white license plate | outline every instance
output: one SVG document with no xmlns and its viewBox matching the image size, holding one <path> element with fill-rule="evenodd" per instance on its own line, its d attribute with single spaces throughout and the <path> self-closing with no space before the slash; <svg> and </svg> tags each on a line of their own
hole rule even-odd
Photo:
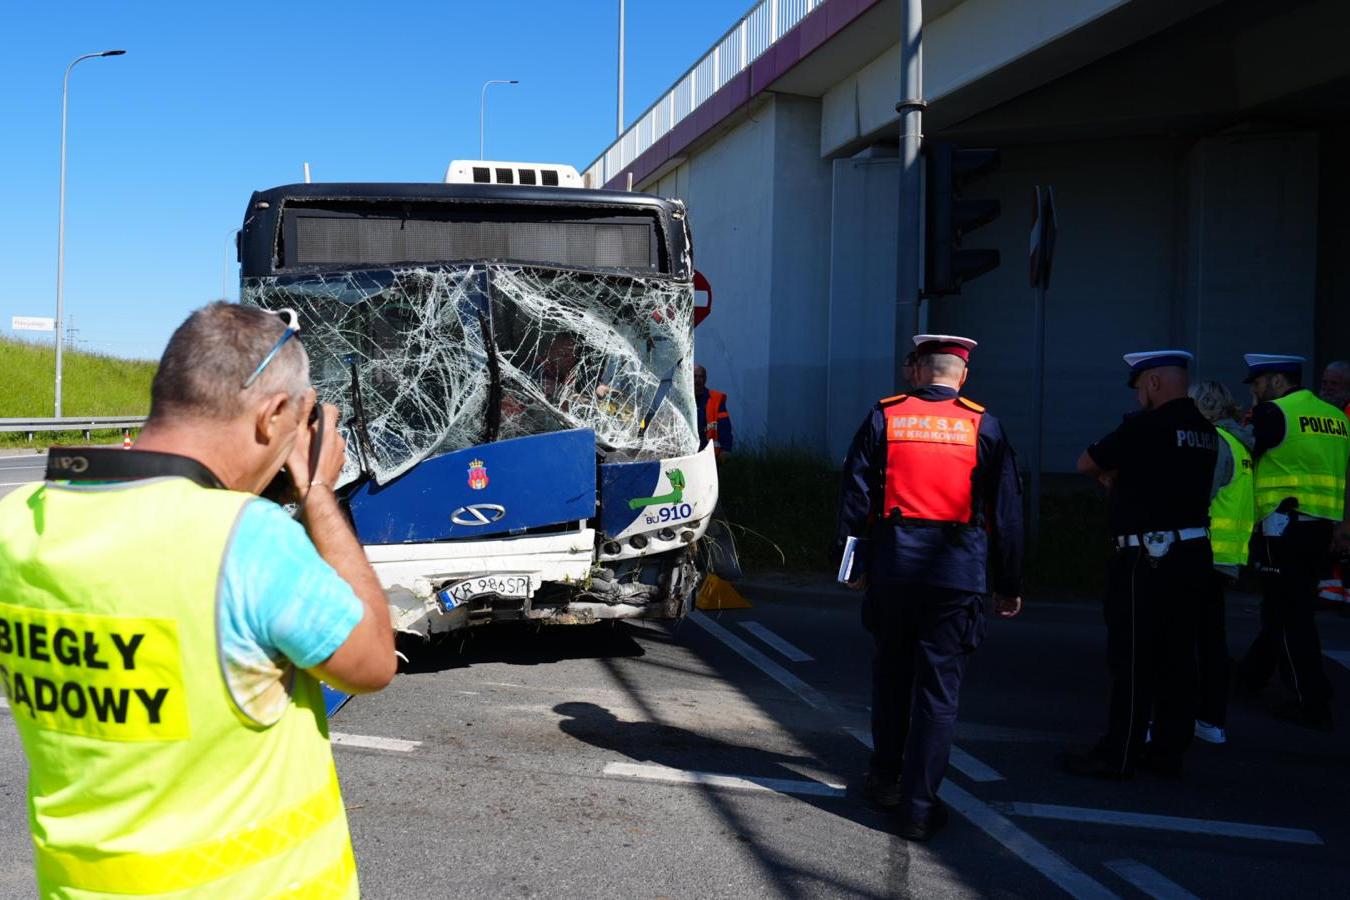
<svg viewBox="0 0 1350 900">
<path fill-rule="evenodd" d="M 529 596 L 531 585 L 530 576 L 495 574 L 476 577 L 457 582 L 439 591 L 437 595 L 445 609 L 450 610 L 461 604 L 480 596 L 494 596 L 523 599 Z"/>
</svg>

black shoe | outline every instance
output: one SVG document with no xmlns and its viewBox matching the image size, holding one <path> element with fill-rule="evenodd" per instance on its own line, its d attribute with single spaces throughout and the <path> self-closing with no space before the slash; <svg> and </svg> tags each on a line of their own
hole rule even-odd
<svg viewBox="0 0 1350 900">
<path fill-rule="evenodd" d="M 908 822 L 898 827 L 895 831 L 896 835 L 906 840 L 917 842 L 925 842 L 929 840 L 948 823 L 949 815 L 946 805 L 939 801 L 935 801 L 927 820 L 922 822 Z"/>
<path fill-rule="evenodd" d="M 1288 701 L 1272 709 L 1272 714 L 1277 718 L 1305 727 L 1325 733 L 1332 733 L 1334 725 L 1330 706 L 1316 707 L 1306 707 L 1294 701 Z"/>
<path fill-rule="evenodd" d="M 1059 757 L 1059 765 L 1062 771 L 1076 776 L 1097 778 L 1105 780 L 1122 781 L 1132 779 L 1134 772 L 1132 766 L 1127 765 L 1123 768 L 1119 765 L 1108 762 L 1103 756 L 1095 752 L 1066 752 Z"/>
<path fill-rule="evenodd" d="M 869 770 L 864 783 L 863 792 L 865 798 L 871 805 L 886 810 L 891 810 L 899 806 L 901 799 L 898 777 L 886 775 Z"/>
</svg>

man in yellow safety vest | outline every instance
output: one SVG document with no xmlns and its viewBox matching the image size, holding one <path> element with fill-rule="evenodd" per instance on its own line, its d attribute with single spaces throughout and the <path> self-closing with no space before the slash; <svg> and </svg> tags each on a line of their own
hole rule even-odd
<svg viewBox="0 0 1350 900">
<path fill-rule="evenodd" d="M 385 597 L 332 492 L 345 454 L 332 405 L 317 410 L 295 313 L 215 303 L 192 314 L 172 335 L 153 383 L 150 417 L 134 449 L 52 449 L 46 480 L 0 500 L 0 674 L 29 765 L 29 811 L 39 892 L 45 897 L 178 896 L 229 898 L 270 896 L 357 897 L 356 869 L 330 746 L 319 678 L 351 693 L 377 690 L 392 680 L 396 663 Z M 299 523 L 272 502 L 258 497 L 285 465 Z"/>
<path fill-rule="evenodd" d="M 1333 540 L 1343 539 L 1350 526 L 1345 522 L 1347 469 L 1350 464 L 1350 425 L 1345 414 L 1302 386 L 1302 356 L 1247 354 L 1248 380 L 1257 404 L 1253 410 L 1256 517 L 1259 523 L 1253 562 L 1264 577 L 1261 630 L 1238 667 L 1238 692 L 1252 698 L 1261 692 L 1277 667 L 1295 699 L 1275 710 L 1278 716 L 1318 730 L 1330 730 L 1332 687 L 1323 667 L 1320 642 L 1314 618 L 1318 580 L 1328 563 Z"/>
</svg>

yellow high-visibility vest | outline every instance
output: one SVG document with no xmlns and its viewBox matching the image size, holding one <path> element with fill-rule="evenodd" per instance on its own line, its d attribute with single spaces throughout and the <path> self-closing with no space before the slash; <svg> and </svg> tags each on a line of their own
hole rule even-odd
<svg viewBox="0 0 1350 900">
<path fill-rule="evenodd" d="M 1263 519 L 1277 508 L 1284 499 L 1290 497 L 1297 498 L 1299 513 L 1339 521 L 1343 519 L 1346 469 L 1350 454 L 1350 424 L 1342 411 L 1323 401 L 1310 391 L 1302 388 L 1272 402 L 1284 415 L 1285 435 L 1281 443 L 1261 454 L 1256 463 L 1255 489 L 1258 519 Z"/>
<path fill-rule="evenodd" d="M 225 550 L 248 494 L 202 488 L 181 477 L 128 483 L 81 485 L 44 484 L 10 494 L 0 504 L 0 672 L 29 765 L 29 810 L 39 890 L 44 897 L 156 896 L 226 898 L 348 898 L 358 896 L 355 864 L 328 737 L 321 687 L 308 673 L 294 671 L 287 710 L 266 728 L 246 717 L 229 694 L 217 653 L 217 590 Z"/>
<path fill-rule="evenodd" d="M 1218 565 L 1244 565 L 1248 562 L 1249 544 L 1255 523 L 1254 468 L 1250 453 L 1239 440 L 1220 427 L 1215 429 L 1231 450 L 1234 467 L 1233 478 L 1220 489 L 1210 505 L 1210 529 L 1214 563 Z"/>
</svg>

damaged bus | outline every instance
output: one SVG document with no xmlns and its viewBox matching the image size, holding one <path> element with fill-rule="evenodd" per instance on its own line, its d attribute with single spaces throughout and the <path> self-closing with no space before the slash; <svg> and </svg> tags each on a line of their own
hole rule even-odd
<svg viewBox="0 0 1350 900">
<path fill-rule="evenodd" d="M 239 239 L 242 302 L 273 310 L 295 309 L 320 400 L 338 405 L 348 453 L 338 495 L 387 593 L 396 629 L 429 638 L 475 624 L 509 620 L 573 624 L 620 618 L 679 618 L 689 610 L 702 579 L 697 550 L 717 501 L 717 473 L 711 445 L 701 452 L 692 378 L 694 327 L 712 301 L 697 309 L 689 227 L 682 203 L 639 194 L 585 189 L 571 167 L 473 162 L 452 165 L 446 184 L 295 184 L 258 192 L 250 199 Z"/>
</svg>

